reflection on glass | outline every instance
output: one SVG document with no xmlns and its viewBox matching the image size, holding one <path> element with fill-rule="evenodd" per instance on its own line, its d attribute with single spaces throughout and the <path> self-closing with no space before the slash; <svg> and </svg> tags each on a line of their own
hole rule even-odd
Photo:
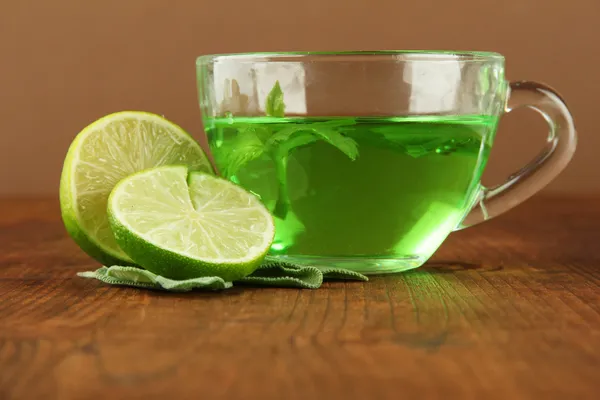
<svg viewBox="0 0 600 400">
<path fill-rule="evenodd" d="M 411 84 L 411 90 L 409 102 L 409 111 L 415 113 L 421 114 L 430 113 L 440 113 L 449 112 L 455 109 L 458 98 L 461 78 L 461 63 L 455 55 L 455 61 L 447 56 L 444 62 L 440 63 L 413 61 L 415 62 L 407 62 L 404 69 L 404 81 Z"/>
<path fill-rule="evenodd" d="M 246 64 L 242 63 L 224 63 L 215 64 L 214 69 L 215 100 L 218 107 L 218 114 L 223 115 L 227 113 L 237 114 L 264 115 L 267 96 L 277 81 L 286 95 L 286 112 L 290 114 L 306 114 L 305 70 L 301 63 L 291 62 L 265 63 Z"/>
</svg>

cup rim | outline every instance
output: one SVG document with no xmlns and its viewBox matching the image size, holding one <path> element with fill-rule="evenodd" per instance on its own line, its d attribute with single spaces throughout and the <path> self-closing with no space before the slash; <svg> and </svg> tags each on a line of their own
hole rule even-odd
<svg viewBox="0 0 600 400">
<path fill-rule="evenodd" d="M 346 51 L 300 51 L 278 52 L 249 52 L 209 54 L 199 56 L 196 61 L 197 66 L 221 59 L 227 59 L 243 61 L 275 61 L 279 59 L 300 58 L 314 56 L 327 59 L 333 56 L 358 56 L 362 57 L 377 56 L 389 56 L 408 61 L 457 61 L 457 57 L 461 62 L 475 61 L 480 62 L 504 61 L 504 56 L 500 53 L 489 51 L 440 50 L 350 50 Z"/>
</svg>

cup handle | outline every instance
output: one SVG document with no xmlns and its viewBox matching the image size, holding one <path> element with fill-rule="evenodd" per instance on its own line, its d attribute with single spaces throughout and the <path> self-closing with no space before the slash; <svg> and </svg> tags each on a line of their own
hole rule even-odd
<svg viewBox="0 0 600 400">
<path fill-rule="evenodd" d="M 572 117 L 566 105 L 559 95 L 550 87 L 534 82 L 523 81 L 510 83 L 506 112 L 522 107 L 528 107 L 540 113 L 547 122 L 550 128 L 545 147 L 539 155 L 521 169 L 513 174 L 503 183 L 491 188 L 481 187 L 479 196 L 474 206 L 466 216 L 458 229 L 469 227 L 497 216 L 505 212 L 526 200 L 551 182 L 566 166 L 572 158 L 576 147 L 577 137 Z"/>
</svg>

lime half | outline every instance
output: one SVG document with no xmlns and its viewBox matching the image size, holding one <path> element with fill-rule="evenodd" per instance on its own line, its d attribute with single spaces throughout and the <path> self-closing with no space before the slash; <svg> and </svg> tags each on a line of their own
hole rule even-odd
<svg viewBox="0 0 600 400">
<path fill-rule="evenodd" d="M 109 220 L 117 243 L 137 264 L 157 274 L 173 279 L 186 279 L 207 276 L 218 276 L 228 281 L 239 279 L 253 272 L 268 252 L 274 236 L 274 223 L 271 215 L 256 196 L 227 180 L 199 172 L 188 172 L 187 168 L 179 166 L 164 166 L 135 174 L 121 181 L 112 191 L 108 204 Z"/>
<path fill-rule="evenodd" d="M 97 260 L 107 265 L 120 264 L 131 264 L 132 260 L 119 248 L 110 229 L 106 211 L 109 194 L 115 185 L 123 178 L 139 171 L 158 166 L 176 164 L 186 165 L 192 170 L 198 170 L 212 173 L 212 168 L 205 154 L 197 142 L 180 127 L 157 115 L 143 112 L 128 111 L 108 115 L 91 124 L 78 134 L 69 149 L 63 167 L 60 185 L 60 198 L 62 217 L 69 234 L 84 251 Z"/>
</svg>

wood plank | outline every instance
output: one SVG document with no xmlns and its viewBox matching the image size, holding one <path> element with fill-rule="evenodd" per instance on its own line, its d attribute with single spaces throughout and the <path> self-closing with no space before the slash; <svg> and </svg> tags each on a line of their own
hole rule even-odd
<svg viewBox="0 0 600 400">
<path fill-rule="evenodd" d="M 373 278 L 369 283 L 330 283 L 318 290 L 236 288 L 220 293 L 173 294 L 112 287 L 73 276 L 78 271 L 97 268 L 65 235 L 55 200 L 0 200 L 0 399 L 181 398 L 214 398 L 313 399 L 343 397 L 348 399 L 411 398 L 531 398 L 539 396 L 593 399 L 600 384 L 600 253 L 594 250 L 600 235 L 600 198 L 537 198 L 496 220 L 451 235 L 428 266 L 404 274 Z"/>
</svg>

